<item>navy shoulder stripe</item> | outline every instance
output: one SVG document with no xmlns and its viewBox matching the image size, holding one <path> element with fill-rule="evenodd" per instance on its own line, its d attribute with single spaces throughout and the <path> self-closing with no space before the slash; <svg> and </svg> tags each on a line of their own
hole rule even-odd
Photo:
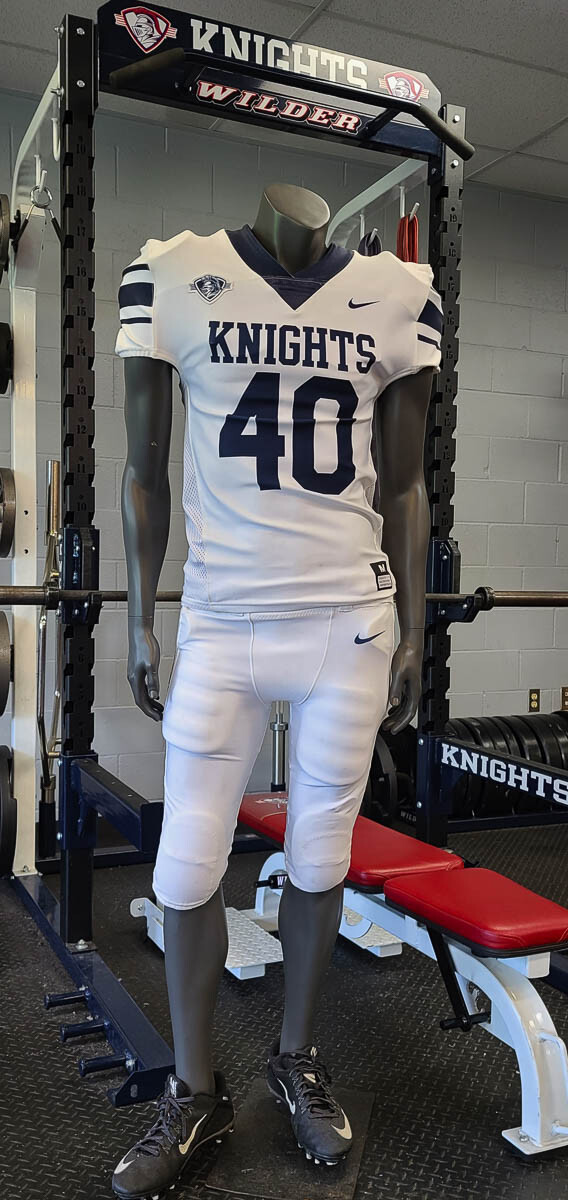
<svg viewBox="0 0 568 1200">
<path fill-rule="evenodd" d="M 122 275 L 123 277 L 129 273 L 144 270 L 149 270 L 148 264 L 144 263 L 140 263 L 133 265 L 129 266 L 123 270 Z"/>
<path fill-rule="evenodd" d="M 427 325 L 439 333 L 442 331 L 443 317 L 441 311 L 432 301 L 428 300 L 425 305 L 418 319 L 419 323 Z"/>
<path fill-rule="evenodd" d="M 125 284 L 120 286 L 118 296 L 120 308 L 137 305 L 152 306 L 154 295 L 154 287 L 153 283 L 141 282 Z"/>
<path fill-rule="evenodd" d="M 429 338 L 423 335 L 419 334 L 417 336 L 417 340 L 426 343 L 430 344 L 436 347 L 437 350 L 440 350 L 440 345 L 438 341 L 432 338 Z"/>
</svg>

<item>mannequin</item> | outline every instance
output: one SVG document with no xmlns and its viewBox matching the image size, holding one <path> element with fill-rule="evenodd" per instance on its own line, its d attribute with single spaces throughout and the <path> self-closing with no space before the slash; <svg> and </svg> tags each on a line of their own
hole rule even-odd
<svg viewBox="0 0 568 1200">
<path fill-rule="evenodd" d="M 153 629 L 156 592 L 168 540 L 170 513 L 168 470 L 172 415 L 172 367 L 168 362 L 144 357 L 127 357 L 124 362 L 126 391 L 125 416 L 129 444 L 122 486 L 122 515 L 128 575 L 128 677 L 137 706 L 153 721 L 162 719 L 158 673 L 160 650 Z M 384 390 L 375 411 L 381 512 L 384 519 L 383 543 L 396 581 L 400 641 L 392 662 L 387 725 L 395 733 L 407 725 L 415 714 L 420 696 L 425 602 L 425 570 L 429 531 L 429 510 L 423 475 L 424 432 L 433 372 L 429 367 L 395 381 Z M 222 885 L 204 905 L 183 911 L 164 906 L 165 964 L 174 1040 L 176 1073 L 192 1094 L 215 1092 L 211 1047 L 211 1033 L 217 992 L 227 953 L 227 932 Z M 304 892 L 287 880 L 278 913 L 284 959 L 285 991 L 280 1053 L 294 1052 L 313 1043 L 315 1011 L 323 977 L 329 964 L 341 920 L 343 883 L 323 892 Z M 252 232 L 259 243 L 291 276 L 320 261 L 328 252 L 325 240 L 330 214 L 326 201 L 305 189 L 286 184 L 272 184 L 263 193 Z"/>
</svg>

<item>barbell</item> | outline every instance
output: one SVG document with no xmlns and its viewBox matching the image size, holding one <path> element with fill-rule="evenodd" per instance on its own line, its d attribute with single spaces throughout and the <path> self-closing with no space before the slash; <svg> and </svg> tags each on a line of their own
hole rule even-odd
<svg viewBox="0 0 568 1200">
<path fill-rule="evenodd" d="M 485 586 L 477 588 L 474 593 L 426 593 L 426 602 L 440 605 L 440 616 L 451 616 L 442 609 L 444 605 L 454 608 L 467 608 L 475 601 L 475 611 L 486 611 L 499 607 L 568 607 L 568 592 L 552 591 L 515 591 L 495 590 Z M 128 601 L 127 590 L 64 589 L 43 584 L 23 586 L 11 585 L 0 586 L 0 607 L 12 605 L 35 605 L 55 609 L 62 602 L 84 603 L 95 598 L 103 603 Z M 178 591 L 157 592 L 156 603 L 179 603 L 183 594 Z"/>
</svg>

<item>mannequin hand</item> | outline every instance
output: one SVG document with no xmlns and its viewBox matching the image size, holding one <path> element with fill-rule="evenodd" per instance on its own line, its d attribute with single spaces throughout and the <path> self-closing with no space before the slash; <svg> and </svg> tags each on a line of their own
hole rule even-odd
<svg viewBox="0 0 568 1200">
<path fill-rule="evenodd" d="M 161 721 L 163 714 L 163 706 L 158 702 L 159 690 L 159 677 L 160 647 L 154 635 L 151 619 L 142 617 L 129 617 L 129 650 L 127 676 L 137 705 L 147 716 L 156 721 Z"/>
<path fill-rule="evenodd" d="M 391 711 L 383 723 L 382 728 L 393 734 L 398 733 L 410 723 L 417 710 L 422 688 L 422 667 L 424 635 L 422 628 L 411 631 L 399 645 L 393 657 L 391 673 L 391 682 L 388 705 Z"/>
</svg>

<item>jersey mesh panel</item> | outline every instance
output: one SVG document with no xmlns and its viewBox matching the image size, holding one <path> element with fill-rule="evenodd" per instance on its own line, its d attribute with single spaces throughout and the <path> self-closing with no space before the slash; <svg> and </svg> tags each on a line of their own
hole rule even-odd
<svg viewBox="0 0 568 1200">
<path fill-rule="evenodd" d="M 207 571 L 205 559 L 205 549 L 202 537 L 202 512 L 200 503 L 193 456 L 187 431 L 184 441 L 184 470 L 183 505 L 187 522 L 187 532 L 189 547 L 189 556 L 186 566 L 186 571 L 190 577 L 201 582 L 205 595 L 207 579 Z"/>
</svg>

